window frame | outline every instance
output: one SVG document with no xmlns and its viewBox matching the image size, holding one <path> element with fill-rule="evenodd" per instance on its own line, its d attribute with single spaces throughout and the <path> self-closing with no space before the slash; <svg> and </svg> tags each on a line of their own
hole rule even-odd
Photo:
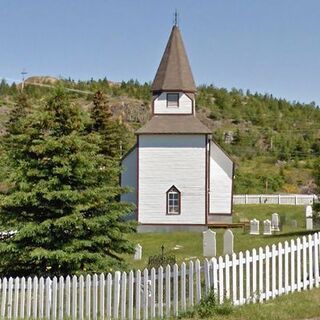
<svg viewBox="0 0 320 320">
<path fill-rule="evenodd" d="M 180 94 L 175 92 L 170 92 L 166 94 L 166 104 L 167 108 L 179 108 L 179 106 Z M 177 105 L 173 106 L 169 106 L 169 95 L 175 95 L 177 98 Z"/>
<path fill-rule="evenodd" d="M 180 215 L 181 213 L 181 192 L 173 185 L 167 190 L 166 195 L 166 214 L 169 215 Z M 174 202 L 177 200 L 175 199 L 170 199 L 170 194 L 177 194 L 178 196 L 178 200 L 177 198 L 178 203 L 177 206 L 174 204 L 171 206 L 175 207 L 177 207 L 177 209 L 179 210 L 176 212 L 170 212 L 169 208 L 171 205 L 170 205 L 170 200 Z"/>
</svg>

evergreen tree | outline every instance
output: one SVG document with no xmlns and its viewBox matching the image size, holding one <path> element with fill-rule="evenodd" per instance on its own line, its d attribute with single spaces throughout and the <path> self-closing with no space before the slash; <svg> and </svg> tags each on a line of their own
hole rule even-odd
<svg viewBox="0 0 320 320">
<path fill-rule="evenodd" d="M 93 132 L 99 133 L 102 137 L 101 149 L 103 154 L 107 157 L 120 160 L 124 150 L 127 148 L 127 136 L 126 129 L 121 120 L 115 120 L 112 118 L 112 114 L 109 103 L 107 99 L 106 95 L 99 91 L 94 95 L 93 102 L 93 107 L 91 110 L 91 115 L 93 122 L 92 126 Z"/>
<path fill-rule="evenodd" d="M 134 231 L 132 225 L 124 221 L 124 216 L 133 210 L 130 205 L 116 201 L 123 190 L 114 184 L 115 178 L 119 173 L 119 168 L 113 166 L 114 162 L 102 155 L 100 149 L 101 139 L 99 134 L 86 132 L 87 119 L 77 106 L 71 105 L 63 89 L 57 89 L 45 104 L 26 118 L 23 132 L 7 136 L 5 148 L 11 161 L 10 189 L 0 197 L 0 224 L 10 230 L 17 230 L 16 234 L 10 238 L 0 242 L 0 274 L 13 276 L 40 275 L 55 275 L 78 274 L 84 272 L 106 272 L 115 267 L 120 267 L 122 261 L 119 254 L 132 252 L 133 248 L 126 238 L 126 233 Z"/>
</svg>

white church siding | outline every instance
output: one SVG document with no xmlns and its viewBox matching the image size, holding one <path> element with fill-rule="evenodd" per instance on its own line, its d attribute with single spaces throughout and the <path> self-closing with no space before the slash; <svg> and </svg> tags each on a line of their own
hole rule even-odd
<svg viewBox="0 0 320 320">
<path fill-rule="evenodd" d="M 205 182 L 206 178 L 205 151 L 206 135 L 139 135 L 139 190 L 138 219 L 139 223 L 146 224 L 205 224 Z M 181 215 L 166 215 L 166 193 L 173 184 L 181 193 Z"/>
<path fill-rule="evenodd" d="M 163 91 L 154 101 L 154 114 L 192 114 L 192 110 L 193 106 L 192 100 L 185 94 L 180 92 L 179 95 L 179 107 L 167 107 L 167 93 Z"/>
<path fill-rule="evenodd" d="M 232 192 L 233 170 L 233 163 L 231 159 L 212 141 L 210 143 L 210 181 L 209 185 L 210 189 L 209 194 L 209 214 L 231 214 L 232 208 Z"/>
<path fill-rule="evenodd" d="M 137 186 L 137 147 L 135 146 L 126 156 L 123 160 L 122 163 L 123 170 L 121 176 L 121 186 L 124 187 L 128 187 L 132 189 L 132 191 L 128 193 L 121 195 L 121 201 L 130 202 L 136 204 L 136 200 L 137 198 L 136 194 Z"/>
</svg>

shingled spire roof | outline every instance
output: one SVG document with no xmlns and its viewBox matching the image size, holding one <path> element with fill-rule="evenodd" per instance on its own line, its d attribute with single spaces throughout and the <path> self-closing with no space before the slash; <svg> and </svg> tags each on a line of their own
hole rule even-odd
<svg viewBox="0 0 320 320">
<path fill-rule="evenodd" d="M 153 92 L 166 91 L 176 91 L 195 92 L 196 88 L 192 73 L 186 52 L 184 46 L 180 31 L 177 25 L 174 25 L 171 32 L 168 42 L 159 66 L 151 88 Z"/>
</svg>

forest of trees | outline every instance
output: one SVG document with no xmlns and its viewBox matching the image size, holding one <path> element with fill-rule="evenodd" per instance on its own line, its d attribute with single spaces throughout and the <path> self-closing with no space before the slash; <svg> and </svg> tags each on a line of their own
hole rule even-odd
<svg viewBox="0 0 320 320">
<path fill-rule="evenodd" d="M 236 193 L 285 192 L 313 192 L 312 187 L 303 188 L 310 181 L 315 159 L 320 156 L 320 108 L 313 102 L 307 104 L 292 102 L 274 97 L 270 94 L 262 94 L 234 89 L 228 90 L 210 85 L 198 86 L 196 105 L 198 117 L 208 126 L 212 129 L 214 139 L 236 160 L 237 165 L 235 187 Z M 132 99 L 132 103 L 143 105 L 150 105 L 151 95 L 149 83 L 140 84 L 138 81 L 132 80 L 120 83 L 112 83 L 106 79 L 83 81 L 73 81 L 72 79 L 60 80 L 64 87 L 93 92 L 101 91 L 108 97 L 120 102 L 124 96 Z M 125 127 L 128 132 L 122 131 L 122 135 L 128 135 L 127 144 L 122 146 L 122 154 L 130 147 L 134 141 L 133 130 L 144 124 L 137 118 L 129 118 L 124 116 Z M 3 80 L 0 84 L 0 106 L 6 104 L 4 97 L 9 97 L 14 101 L 19 91 L 16 85 L 8 85 Z M 51 89 L 34 86 L 26 86 L 26 93 L 31 100 L 43 99 Z M 91 95 L 69 92 L 70 97 L 74 102 L 81 98 L 89 102 L 93 99 Z M 269 170 L 251 170 L 250 166 L 254 167 L 267 165 Z M 304 173 L 300 177 L 292 172 L 299 170 Z M 141 113 L 145 113 L 144 109 Z"/>
</svg>

